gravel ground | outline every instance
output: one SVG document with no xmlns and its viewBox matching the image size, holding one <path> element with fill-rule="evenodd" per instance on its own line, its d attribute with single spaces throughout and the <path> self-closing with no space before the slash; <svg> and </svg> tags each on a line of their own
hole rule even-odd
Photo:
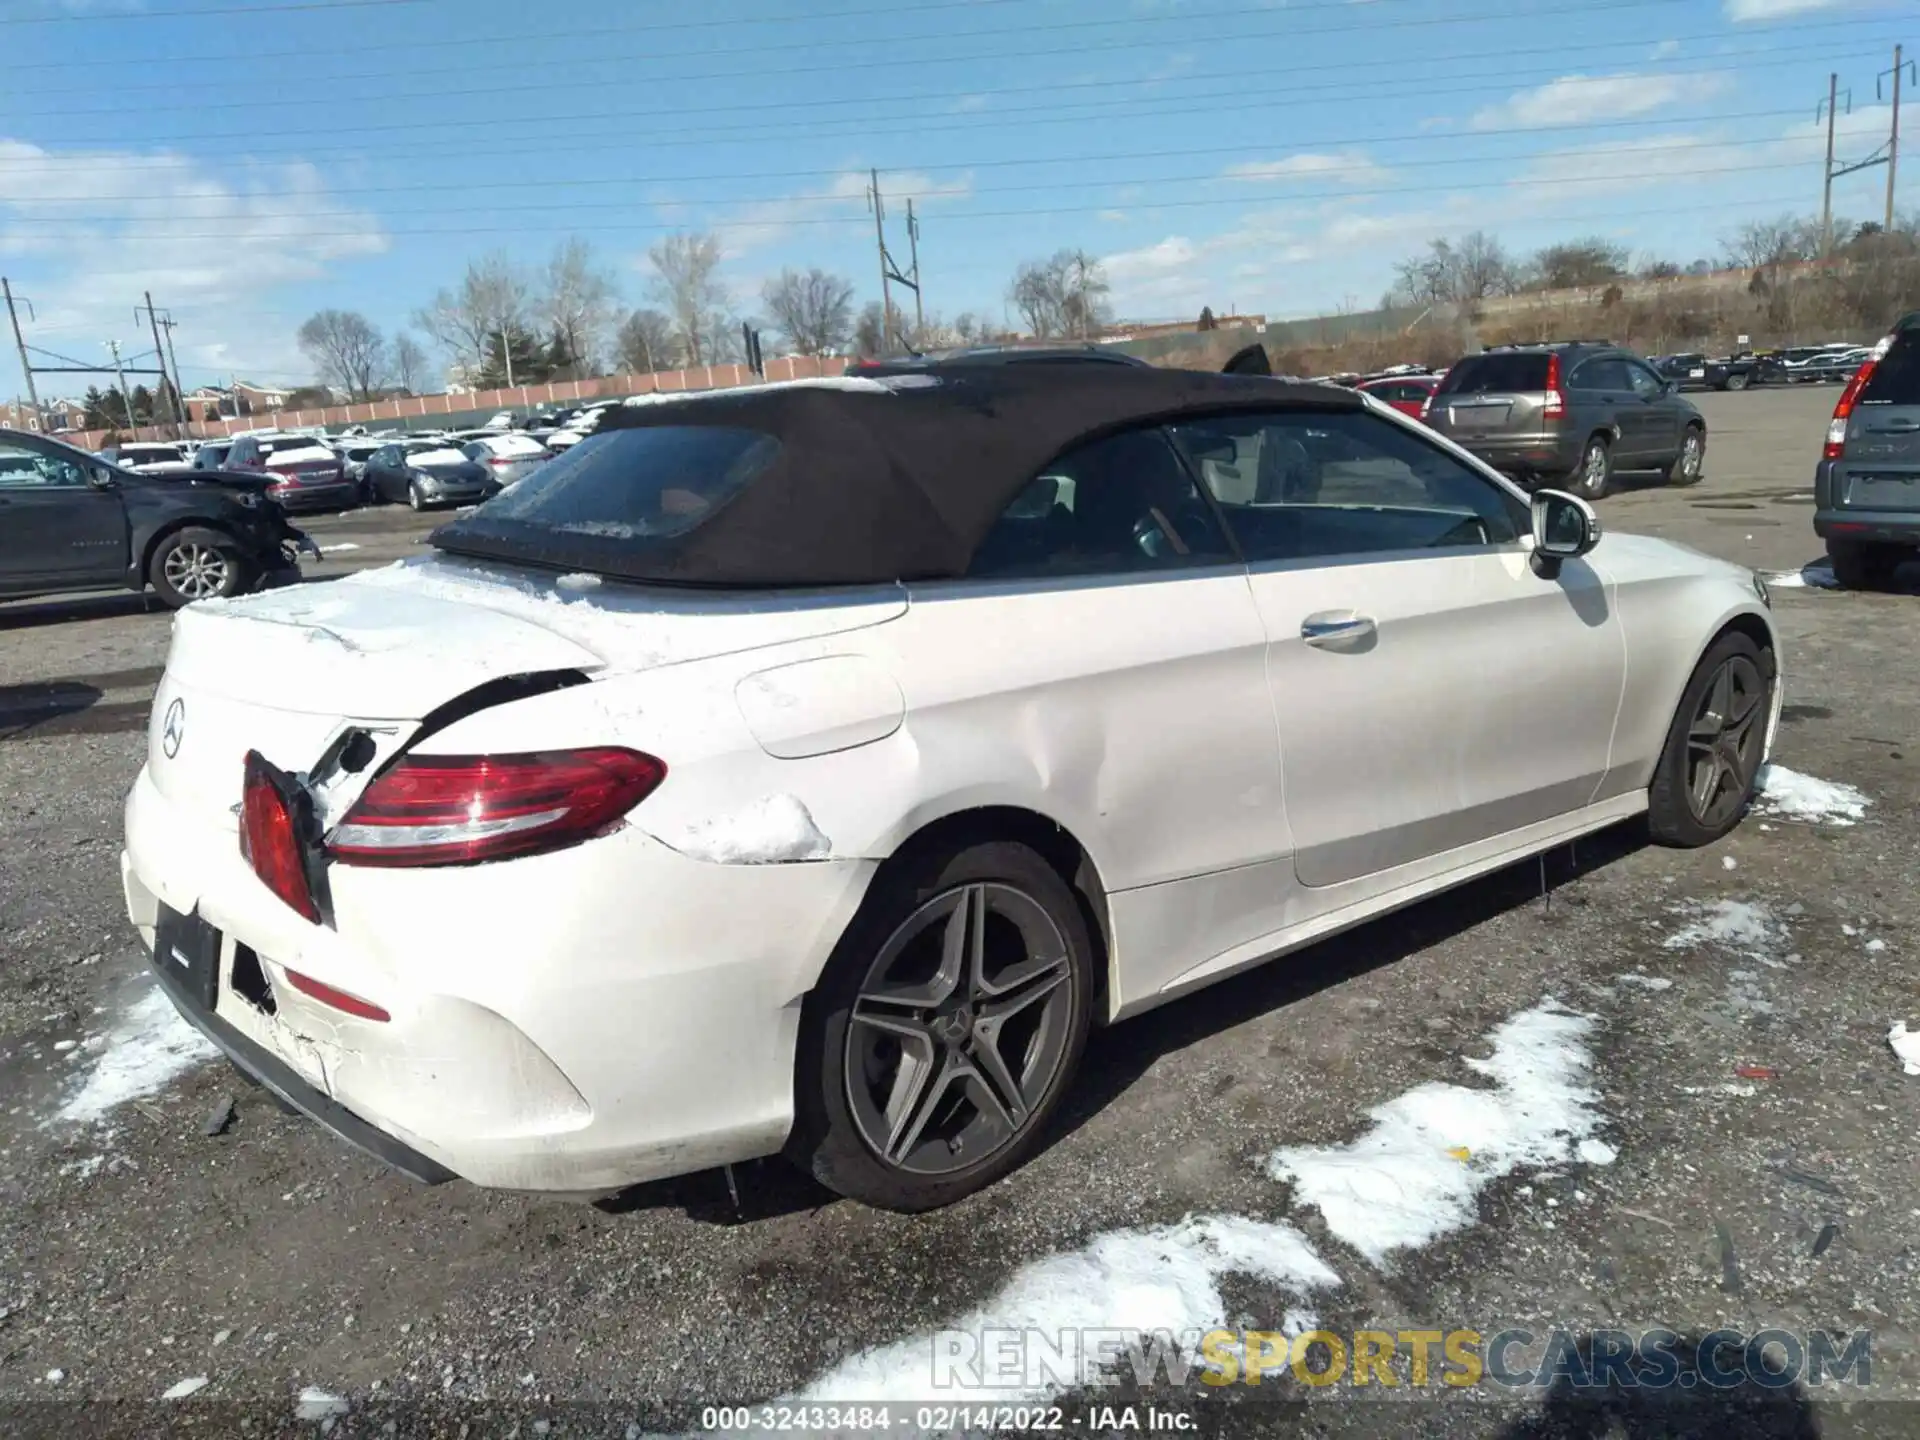
<svg viewBox="0 0 1920 1440">
<path fill-rule="evenodd" d="M 1721 846 L 1692 854 L 1649 849 L 1621 832 L 1498 875 L 1098 1036 L 1050 1147 L 992 1191 L 935 1215 L 902 1218 L 838 1201 L 773 1162 L 702 1175 L 640 1189 L 599 1207 L 400 1180 L 189 1052 L 169 1083 L 80 1119 L 62 1118 L 90 1082 L 104 1100 L 106 1036 L 139 1020 L 148 991 L 117 883 L 119 805 L 142 757 L 147 703 L 164 659 L 167 617 L 123 596 L 0 605 L 0 1414 L 9 1432 L 118 1433 L 190 1424 L 205 1434 L 332 1426 L 336 1433 L 641 1433 L 631 1425 L 702 1428 L 701 1407 L 795 1394 L 848 1358 L 983 1309 L 1005 1316 L 1022 1267 L 1117 1232 L 1218 1215 L 1290 1224 L 1338 1279 L 1318 1290 L 1233 1273 L 1220 1282 L 1221 1318 L 1265 1330 L 1309 1308 L 1326 1330 L 1667 1328 L 1694 1342 L 1714 1328 L 1873 1331 L 1872 1386 L 1845 1391 L 1743 1386 L 1660 1417 L 1590 1411 L 1565 1391 L 1516 1403 L 1492 1392 L 1307 1386 L 1288 1376 L 1223 1397 L 1200 1386 L 1073 1393 L 1061 1426 L 1090 1434 L 1126 1426 L 1091 1406 L 1146 1403 L 1226 1434 L 1888 1434 L 1915 1428 L 1920 1163 L 1911 1144 L 1920 1078 L 1905 1075 L 1885 1039 L 1894 1020 L 1913 1020 L 1920 794 L 1912 759 L 1920 684 L 1911 649 L 1914 597 L 1778 590 L 1789 702 L 1775 760 L 1860 789 L 1871 801 L 1854 825 L 1754 816 Z M 1459 1229 L 1375 1263 L 1342 1239 L 1263 1164 L 1276 1146 L 1345 1145 L 1368 1130 L 1370 1111 L 1419 1085 L 1485 1085 L 1467 1065 L 1502 1022 L 1551 998 L 1587 1016 L 1596 1152 L 1493 1177 Z M 1692 491 L 1628 488 L 1602 506 L 1607 521 L 1785 572 L 1817 558 L 1807 486 L 1831 391 L 1789 390 L 1704 398 L 1713 436 L 1706 482 Z M 414 552 L 427 525 L 385 510 L 318 519 L 308 528 L 332 552 L 316 577 Z M 1098 1312 L 1106 1293 L 1067 1284 L 1049 1314 Z M 207 1384 L 166 1412 L 143 1408 L 200 1376 Z M 222 1135 L 202 1131 L 232 1099 L 236 1116 Z"/>
</svg>

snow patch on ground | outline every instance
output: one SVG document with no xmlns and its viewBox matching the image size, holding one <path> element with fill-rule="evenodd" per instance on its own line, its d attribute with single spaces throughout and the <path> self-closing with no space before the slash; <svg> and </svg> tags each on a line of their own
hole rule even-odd
<svg viewBox="0 0 1920 1440">
<path fill-rule="evenodd" d="M 324 547 L 323 554 L 357 551 L 362 547 L 356 542 L 333 542 Z"/>
<path fill-rule="evenodd" d="M 183 1399 L 191 1396 L 209 1384 L 209 1377 L 202 1375 L 181 1380 L 162 1393 L 161 1399 L 169 1401 Z"/>
<path fill-rule="evenodd" d="M 1416 1248 L 1473 1222 L 1479 1190 L 1522 1167 L 1565 1164 L 1600 1125 L 1598 1093 L 1588 1083 L 1592 1060 L 1585 1042 L 1594 1020 L 1548 1002 L 1510 1017 L 1490 1035 L 1494 1053 L 1487 1059 L 1467 1059 L 1467 1066 L 1495 1083 L 1491 1089 L 1439 1082 L 1423 1084 L 1370 1111 L 1373 1127 L 1358 1140 L 1335 1147 L 1284 1147 L 1269 1156 L 1268 1173 L 1293 1183 L 1296 1203 L 1318 1208 L 1331 1232 L 1376 1265 L 1396 1250 Z"/>
<path fill-rule="evenodd" d="M 803 801 L 790 794 L 775 794 L 761 799 L 739 811 L 691 827 L 675 838 L 661 837 L 676 850 L 692 858 L 723 864 L 772 864 L 822 859 L 830 854 L 831 842 L 818 828 Z"/>
<path fill-rule="evenodd" d="M 1125 1331 L 1143 1339 L 1158 1332 L 1182 1333 L 1225 1326 L 1231 1321 L 1219 1282 L 1227 1274 L 1249 1275 L 1302 1294 L 1337 1287 L 1341 1281 L 1293 1226 L 1228 1215 L 1191 1217 L 1170 1225 L 1103 1233 L 1081 1250 L 1058 1254 L 1020 1269 L 993 1299 L 942 1329 L 968 1335 L 1007 1330 L 1069 1344 L 1088 1330 Z M 939 1341 L 925 1333 L 855 1355 L 820 1377 L 795 1399 L 800 1402 L 927 1401 Z M 1064 1389 L 1052 1357 L 1029 1343 L 1009 1375 L 995 1372 L 990 1354 L 963 1358 L 955 1377 L 966 1381 L 977 1363 L 981 1384 L 943 1389 L 938 1398 L 975 1403 L 1015 1403 L 1042 1400 Z M 1311 1328 L 1311 1314 L 1290 1310 L 1287 1324 Z"/>
<path fill-rule="evenodd" d="M 308 1385 L 300 1391 L 295 1404 L 294 1416 L 297 1421 L 320 1421 L 348 1413 L 350 1407 L 345 1399 L 317 1386 Z"/>
<path fill-rule="evenodd" d="M 581 591 L 599 588 L 604 581 L 601 576 L 587 572 L 574 572 L 562 575 L 554 582 L 558 588 L 573 591 Z"/>
<path fill-rule="evenodd" d="M 1762 572 L 1762 577 L 1770 589 L 1810 588 L 1839 589 L 1839 583 L 1829 563 L 1823 560 L 1812 562 L 1797 570 Z"/>
<path fill-rule="evenodd" d="M 100 1045 L 100 1057 L 91 1071 L 59 1108 L 57 1119 L 81 1124 L 100 1121 L 113 1109 L 126 1101 L 159 1091 L 176 1076 L 218 1054 L 216 1048 L 180 1016 L 164 992 L 155 987 L 132 1004 Z"/>
<path fill-rule="evenodd" d="M 1810 777 L 1777 764 L 1768 764 L 1760 770 L 1755 805 L 1756 812 L 1804 822 L 1849 826 L 1861 820 L 1871 799 L 1852 785 Z"/>
<path fill-rule="evenodd" d="M 1920 1075 L 1920 1032 L 1909 1032 L 1904 1022 L 1897 1022 L 1888 1033 L 1888 1042 L 1897 1057 L 1901 1060 L 1905 1073 L 1909 1075 Z"/>
<path fill-rule="evenodd" d="M 1763 903 L 1720 900 L 1700 905 L 1676 907 L 1681 910 L 1693 910 L 1698 917 L 1662 941 L 1665 948 L 1672 950 L 1689 949 L 1711 943 L 1739 953 L 1758 956 L 1772 951 L 1785 937 L 1785 928 Z"/>
<path fill-rule="evenodd" d="M 1670 978 L 1650 976 L 1637 972 L 1616 976 L 1617 983 L 1645 989 L 1649 991 L 1660 992 L 1670 989 L 1674 983 Z"/>
</svg>

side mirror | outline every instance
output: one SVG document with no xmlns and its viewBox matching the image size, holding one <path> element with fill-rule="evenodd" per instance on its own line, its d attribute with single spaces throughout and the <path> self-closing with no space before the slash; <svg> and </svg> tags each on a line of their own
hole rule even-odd
<svg viewBox="0 0 1920 1440">
<path fill-rule="evenodd" d="M 1603 533 L 1599 517 L 1591 505 L 1573 495 L 1553 490 L 1539 490 L 1532 497 L 1532 523 L 1534 543 L 1532 562 L 1535 572 L 1545 579 L 1556 579 L 1565 560 L 1582 557 L 1595 548 Z"/>
<path fill-rule="evenodd" d="M 89 485 L 93 488 L 103 490 L 110 490 L 116 488 L 117 482 L 112 470 L 104 466 L 90 467 L 87 478 Z"/>
</svg>

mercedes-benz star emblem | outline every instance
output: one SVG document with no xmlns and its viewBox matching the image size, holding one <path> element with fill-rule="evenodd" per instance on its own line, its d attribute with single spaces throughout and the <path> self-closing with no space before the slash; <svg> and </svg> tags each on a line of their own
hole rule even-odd
<svg viewBox="0 0 1920 1440">
<path fill-rule="evenodd" d="M 184 701 L 176 697 L 166 710 L 162 731 L 162 746 L 165 756 L 171 760 L 177 755 L 184 736 Z"/>
</svg>

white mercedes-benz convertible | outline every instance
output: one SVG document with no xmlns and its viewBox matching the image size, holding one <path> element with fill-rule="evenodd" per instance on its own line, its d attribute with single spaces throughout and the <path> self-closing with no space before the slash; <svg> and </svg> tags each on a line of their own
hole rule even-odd
<svg viewBox="0 0 1920 1440">
<path fill-rule="evenodd" d="M 343 1137 L 421 1179 L 587 1194 L 782 1150 L 842 1194 L 901 1210 L 938 1206 L 993 1182 L 1041 1143 L 1089 1032 L 1447 887 L 1634 816 L 1665 844 L 1704 845 L 1740 822 L 1777 722 L 1777 642 L 1764 588 L 1748 570 L 1660 541 L 1608 534 L 1573 496 L 1522 493 L 1455 446 L 1352 391 L 1259 378 L 1039 362 L 755 388 L 610 410 L 598 431 L 506 493 L 436 532 L 432 555 L 344 579 L 183 610 L 126 817 L 125 900 L 172 1000 L 246 1072 Z"/>
</svg>

